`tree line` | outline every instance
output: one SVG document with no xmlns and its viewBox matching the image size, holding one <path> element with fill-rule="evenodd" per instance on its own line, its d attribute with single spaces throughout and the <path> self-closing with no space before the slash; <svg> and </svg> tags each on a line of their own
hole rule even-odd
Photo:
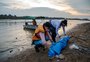
<svg viewBox="0 0 90 62">
<path fill-rule="evenodd" d="M 0 19 L 25 19 L 25 17 L 20 17 L 22 16 L 19 17 L 15 15 L 7 14 L 9 15 L 5 14 L 1 14 L 0 17 Z"/>
<path fill-rule="evenodd" d="M 41 16 L 19 16 L 8 14 L 9 15 L 5 14 L 1 14 L 0 17 L 0 19 L 61 19 L 74 20 L 89 20 L 90 22 L 90 19 L 85 18 L 79 19 L 81 18 L 70 18 L 58 17 L 53 17 Z"/>
<path fill-rule="evenodd" d="M 63 19 L 65 18 L 56 17 L 52 17 L 40 16 L 19 16 L 8 14 L 9 15 L 5 14 L 1 14 L 0 17 L 0 19 Z"/>
</svg>

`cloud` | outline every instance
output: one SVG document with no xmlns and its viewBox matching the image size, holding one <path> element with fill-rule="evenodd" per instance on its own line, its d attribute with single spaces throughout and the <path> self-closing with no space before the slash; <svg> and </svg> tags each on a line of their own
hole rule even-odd
<svg viewBox="0 0 90 62">
<path fill-rule="evenodd" d="M 0 7 L 8 7 L 9 5 L 9 4 L 1 2 L 0 3 Z"/>
<path fill-rule="evenodd" d="M 23 2 L 18 3 L 14 2 L 16 3 L 10 3 L 10 7 L 9 5 L 8 8 L 13 9 L 25 9 L 29 8 L 30 5 L 26 4 L 21 3 Z"/>
<path fill-rule="evenodd" d="M 35 7 L 46 7 L 54 9 L 61 11 L 62 11 L 69 14 L 73 16 L 90 16 L 90 13 L 86 13 L 86 11 L 85 13 L 86 9 L 83 14 L 82 10 L 79 11 L 79 8 L 75 8 L 75 6 L 76 4 L 70 4 L 76 2 L 76 3 L 79 2 L 81 2 L 81 0 L 77 1 L 79 0 L 72 1 L 74 0 L 7 0 L 7 2 L 4 1 L 6 0 L 2 1 L 3 2 L 5 3 L 0 3 L 0 6 L 6 7 L 10 9 L 16 10 L 29 9 Z M 79 5 L 80 7 L 83 6 L 78 3 L 77 6 Z M 84 9 L 86 6 L 83 8 Z M 82 0 L 84 1 L 86 0 Z M 88 5 L 87 4 L 87 6 L 88 6 Z M 88 8 L 88 10 L 89 10 L 89 9 Z"/>
<path fill-rule="evenodd" d="M 79 11 L 70 5 L 67 0 L 50 0 L 51 3 L 56 6 L 55 9 L 66 12 L 72 15 L 77 16 L 90 16 L 90 14 L 84 13 L 79 12 Z"/>
</svg>

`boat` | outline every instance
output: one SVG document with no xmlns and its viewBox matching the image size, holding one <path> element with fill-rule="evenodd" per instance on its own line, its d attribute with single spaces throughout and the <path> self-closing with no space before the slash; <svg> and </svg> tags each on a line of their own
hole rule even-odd
<svg viewBox="0 0 90 62">
<path fill-rule="evenodd" d="M 25 25 L 23 25 L 24 29 L 36 30 L 34 29 L 36 29 L 38 25 L 34 25 L 30 22 L 25 22 Z"/>
<path fill-rule="evenodd" d="M 28 29 L 35 30 L 37 27 L 38 26 L 30 25 L 23 25 L 24 29 Z"/>
</svg>

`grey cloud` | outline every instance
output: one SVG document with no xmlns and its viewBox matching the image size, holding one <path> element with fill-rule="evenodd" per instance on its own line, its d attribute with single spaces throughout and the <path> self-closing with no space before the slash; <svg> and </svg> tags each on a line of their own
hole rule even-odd
<svg viewBox="0 0 90 62">
<path fill-rule="evenodd" d="M 15 2 L 0 2 L 0 8 L 3 7 L 8 8 L 12 5 L 18 4 Z"/>
<path fill-rule="evenodd" d="M 7 7 L 8 7 L 12 4 L 17 4 L 17 2 L 14 2 L 10 0 L 0 0 L 0 14 L 15 14 L 20 16 L 29 15 L 37 15 L 50 16 L 56 16 L 61 17 L 59 16 L 64 17 L 74 17 L 73 15 L 69 15 L 71 14 L 65 12 L 52 9 L 46 8 L 36 8 L 28 9 L 18 10 L 6 8 Z M 49 0 L 51 3 L 57 5 L 58 3 L 58 5 L 62 4 L 66 4 L 69 5 L 76 10 L 83 13 L 87 13 L 90 14 L 90 8 L 89 10 L 90 7 L 90 3 L 89 5 L 90 1 L 90 0 L 64 0 L 60 2 L 60 0 L 57 0 L 57 3 L 56 0 Z M 85 16 L 74 16 L 76 17 L 85 17 Z M 86 16 L 86 17 L 90 18 L 89 16 Z M 34 0 L 34 1 L 35 1 L 36 0 Z M 63 2 L 64 1 L 66 2 Z M 85 1 L 85 2 L 84 3 L 84 1 Z M 21 2 L 20 1 L 20 3 L 21 3 Z"/>
<path fill-rule="evenodd" d="M 15 14 L 20 16 L 24 15 L 22 16 L 28 16 L 26 15 L 31 16 L 46 16 L 59 17 L 64 17 L 69 16 L 69 14 L 62 11 L 62 12 L 57 10 L 43 7 L 39 7 L 35 8 L 28 9 L 20 10 L 12 10 L 4 8 L 2 8 L 2 11 L 0 10 L 1 13 L 8 14 Z M 3 10 L 4 10 L 4 11 L 3 12 Z"/>
<path fill-rule="evenodd" d="M 64 4 L 68 5 L 72 8 L 74 8 L 77 12 L 84 13 L 82 14 L 86 13 L 88 14 L 89 13 L 90 15 L 90 0 L 63 0 Z M 59 4 L 60 6 L 61 2 L 59 2 L 55 5 Z M 59 1 L 60 0 L 58 0 L 58 1 Z"/>
<path fill-rule="evenodd" d="M 0 7 L 3 6 L 7 6 L 11 3 L 8 3 L 13 1 L 11 0 L 0 0 Z"/>
<path fill-rule="evenodd" d="M 0 3 L 0 7 L 3 6 L 9 6 L 9 4 L 1 2 Z"/>
<path fill-rule="evenodd" d="M 68 0 L 66 1 L 70 4 L 69 5 L 78 10 L 82 9 L 85 10 L 85 9 L 88 10 L 85 8 L 90 8 L 90 0 L 77 0 L 71 1 L 73 0 Z"/>
<path fill-rule="evenodd" d="M 78 9 L 76 10 L 83 13 L 87 13 L 90 14 L 90 8 L 85 8 L 83 9 Z"/>
</svg>

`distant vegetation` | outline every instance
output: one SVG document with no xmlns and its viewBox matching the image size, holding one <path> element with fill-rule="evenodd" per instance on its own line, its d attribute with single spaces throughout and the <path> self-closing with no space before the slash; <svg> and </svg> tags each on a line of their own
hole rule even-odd
<svg viewBox="0 0 90 62">
<path fill-rule="evenodd" d="M 18 17 L 15 15 L 8 14 L 10 15 L 4 14 L 6 15 L 1 14 L 0 17 L 0 19 L 25 19 L 25 17 Z"/>
<path fill-rule="evenodd" d="M 57 17 L 52 17 L 40 16 L 19 16 L 8 14 L 9 15 L 5 14 L 6 15 L 1 14 L 0 17 L 0 19 L 61 19 L 74 20 L 89 20 L 90 22 L 90 19 L 84 18 L 80 19 L 82 18 L 69 18 Z"/>
</svg>

